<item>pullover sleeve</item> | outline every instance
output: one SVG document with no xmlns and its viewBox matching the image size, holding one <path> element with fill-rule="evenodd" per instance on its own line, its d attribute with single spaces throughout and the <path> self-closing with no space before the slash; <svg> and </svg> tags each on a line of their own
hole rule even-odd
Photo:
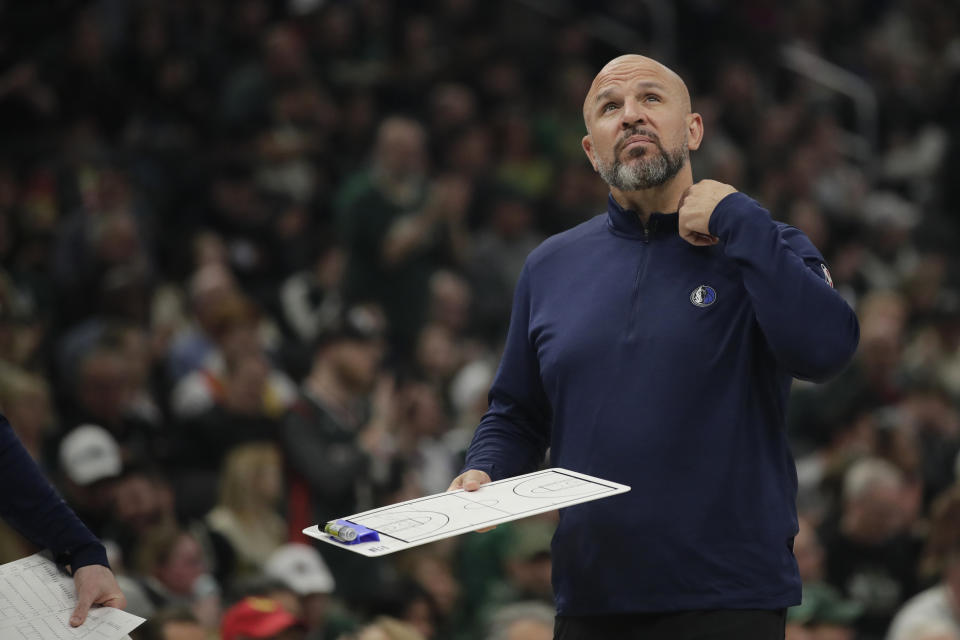
<svg viewBox="0 0 960 640">
<path fill-rule="evenodd" d="M 725 197 L 714 210 L 709 221 L 710 232 L 721 239 L 724 253 L 738 264 L 744 285 L 753 303 L 757 321 L 772 352 L 783 368 L 795 377 L 819 382 L 827 379 L 843 369 L 855 352 L 859 339 L 859 325 L 854 311 L 826 280 L 826 269 L 823 258 L 806 236 L 797 229 L 776 223 L 765 209 L 745 194 L 735 192 Z"/>
<path fill-rule="evenodd" d="M 7 419 L 0 414 L 0 472 L 8 489 L 0 500 L 0 517 L 31 541 L 52 551 L 56 562 L 60 564 L 70 564 L 73 571 L 83 566 L 97 564 L 109 567 L 103 545 L 82 522 L 51 486 L 17 437 Z"/>
<path fill-rule="evenodd" d="M 531 298 L 529 283 L 529 265 L 525 265 L 517 283 L 508 333 L 503 355 L 489 394 L 489 409 L 481 420 L 467 453 L 464 470 L 475 469 L 485 471 L 494 481 L 536 470 L 548 447 L 552 410 L 542 386 L 538 358 L 530 339 Z"/>
</svg>

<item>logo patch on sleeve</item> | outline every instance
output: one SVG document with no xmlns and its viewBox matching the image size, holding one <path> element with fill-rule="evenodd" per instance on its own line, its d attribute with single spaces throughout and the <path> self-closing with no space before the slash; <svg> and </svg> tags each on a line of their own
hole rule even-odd
<svg viewBox="0 0 960 640">
<path fill-rule="evenodd" d="M 832 288 L 834 288 L 834 283 L 831 275 L 829 270 L 825 264 L 821 263 L 820 266 L 823 272 L 826 283 Z"/>
<path fill-rule="evenodd" d="M 715 302 L 717 297 L 716 291 L 711 287 L 707 285 L 700 285 L 691 292 L 690 299 L 691 303 L 698 307 L 705 307 L 709 306 Z"/>
</svg>

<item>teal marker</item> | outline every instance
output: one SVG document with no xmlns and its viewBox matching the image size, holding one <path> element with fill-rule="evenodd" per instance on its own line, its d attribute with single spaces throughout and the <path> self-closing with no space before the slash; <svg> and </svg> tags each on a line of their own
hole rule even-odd
<svg viewBox="0 0 960 640">
<path fill-rule="evenodd" d="M 324 525 L 323 530 L 325 533 L 345 542 L 350 542 L 354 540 L 358 537 L 358 532 L 353 528 L 344 524 L 340 524 L 334 521 L 330 521 Z"/>
</svg>

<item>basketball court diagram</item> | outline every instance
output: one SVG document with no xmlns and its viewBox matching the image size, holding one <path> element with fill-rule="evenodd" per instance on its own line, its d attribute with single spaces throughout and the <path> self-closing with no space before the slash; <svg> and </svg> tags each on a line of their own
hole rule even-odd
<svg viewBox="0 0 960 640">
<path fill-rule="evenodd" d="M 461 490 L 437 494 L 399 503 L 344 517 L 348 521 L 376 531 L 381 541 L 345 544 L 322 532 L 320 525 L 304 529 L 305 534 L 347 550 L 371 556 L 378 556 L 513 520 L 630 491 L 628 486 L 560 468 L 552 468 L 487 484 L 473 493 Z"/>
</svg>

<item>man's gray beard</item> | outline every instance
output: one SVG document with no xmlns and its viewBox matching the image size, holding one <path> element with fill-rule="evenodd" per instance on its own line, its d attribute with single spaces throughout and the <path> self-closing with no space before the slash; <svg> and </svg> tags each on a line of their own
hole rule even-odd
<svg viewBox="0 0 960 640">
<path fill-rule="evenodd" d="M 604 181 L 610 186 L 622 191 L 636 191 L 661 186 L 678 174 L 685 164 L 688 157 L 688 151 L 685 147 L 681 147 L 669 153 L 657 142 L 657 153 L 645 158 L 648 152 L 644 149 L 637 162 L 625 164 L 620 161 L 619 157 L 615 157 L 612 166 L 606 166 L 598 160 L 598 171 Z"/>
</svg>

